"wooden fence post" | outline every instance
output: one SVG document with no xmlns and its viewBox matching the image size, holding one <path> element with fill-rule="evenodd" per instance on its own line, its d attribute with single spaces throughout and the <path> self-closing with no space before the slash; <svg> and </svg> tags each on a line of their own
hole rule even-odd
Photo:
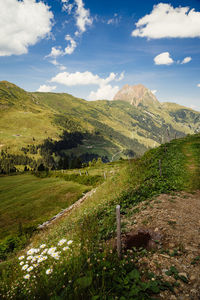
<svg viewBox="0 0 200 300">
<path fill-rule="evenodd" d="M 117 205 L 116 207 L 116 211 L 117 227 L 117 251 L 119 259 L 121 259 L 121 228 L 120 213 L 120 205 Z"/>
</svg>

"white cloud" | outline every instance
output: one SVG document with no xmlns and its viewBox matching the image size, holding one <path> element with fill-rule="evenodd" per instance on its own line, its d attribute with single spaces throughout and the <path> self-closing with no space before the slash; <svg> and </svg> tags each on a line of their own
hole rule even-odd
<svg viewBox="0 0 200 300">
<path fill-rule="evenodd" d="M 119 87 L 117 86 L 112 87 L 111 85 L 102 85 L 104 86 L 100 86 L 96 92 L 94 91 L 92 91 L 89 95 L 88 99 L 91 100 L 112 100 L 116 94 L 119 90 Z"/>
<path fill-rule="evenodd" d="M 56 89 L 56 86 L 42 85 L 41 85 L 37 91 L 40 92 L 50 92 Z"/>
<path fill-rule="evenodd" d="M 152 93 L 155 95 L 157 92 L 157 90 L 151 90 L 151 94 Z"/>
<path fill-rule="evenodd" d="M 154 61 L 156 65 L 170 65 L 174 62 L 172 58 L 170 56 L 169 52 L 164 52 L 158 55 L 154 58 Z"/>
<path fill-rule="evenodd" d="M 117 78 L 118 74 L 111 72 L 109 76 L 106 78 L 105 79 L 98 76 L 88 71 L 84 71 L 86 72 L 77 72 L 73 73 L 65 72 L 58 73 L 56 76 L 51 79 L 51 82 L 54 82 L 66 85 L 67 86 L 86 85 L 97 85 L 101 86 L 106 85 L 110 82 L 114 80 L 120 80 Z M 122 78 L 122 74 L 120 74 L 120 77 Z"/>
<path fill-rule="evenodd" d="M 65 38 L 65 40 L 69 42 L 69 44 L 63 51 L 61 47 L 62 46 L 58 46 L 52 47 L 51 52 L 50 54 L 45 57 L 50 57 L 57 58 L 59 56 L 63 56 L 67 54 L 69 55 L 73 53 L 77 45 L 75 41 L 70 35 L 66 35 Z M 52 62 L 51 60 L 50 62 Z M 55 60 L 54 61 L 55 63 Z"/>
<path fill-rule="evenodd" d="M 195 11 L 195 9 L 191 9 L 188 7 L 180 7 L 175 8 L 169 4 L 164 3 L 160 3 L 154 6 L 152 12 L 146 15 L 140 19 L 136 24 L 137 29 L 132 32 L 132 36 L 146 37 L 151 39 L 166 38 L 189 38 L 200 37 L 200 12 Z"/>
<path fill-rule="evenodd" d="M 45 57 L 54 57 L 55 58 L 59 56 L 63 55 L 63 52 L 60 46 L 55 46 L 57 47 L 52 47 L 51 52 L 50 54 Z"/>
<path fill-rule="evenodd" d="M 63 11 L 67 11 L 68 14 L 71 14 L 73 8 L 73 4 L 67 3 L 70 1 L 66 0 L 62 0 L 63 5 L 62 8 Z"/>
<path fill-rule="evenodd" d="M 200 87 L 200 83 L 196 85 L 198 86 L 196 87 Z"/>
<path fill-rule="evenodd" d="M 34 0 L 25 0 L 21 1 L 15 0 L 0 0 L 0 56 L 20 55 L 28 52 L 28 47 L 37 43 L 41 39 L 45 38 L 51 32 L 53 15 L 48 6 L 41 2 L 37 2 Z"/>
<path fill-rule="evenodd" d="M 70 35 L 66 35 L 65 40 L 70 42 L 70 46 L 69 44 L 65 49 L 64 54 L 69 54 L 69 55 L 73 53 L 77 45 L 75 41 Z"/>
<path fill-rule="evenodd" d="M 181 64 L 185 64 L 190 62 L 192 59 L 191 57 L 186 57 L 182 60 Z"/>
<path fill-rule="evenodd" d="M 86 31 L 86 26 L 88 26 L 92 25 L 93 21 L 93 20 L 90 15 L 90 11 L 89 10 L 84 8 L 84 4 L 82 0 L 75 0 L 75 2 L 77 6 L 76 13 L 75 12 L 76 18 L 76 24 L 81 34 L 82 33 Z"/>
<path fill-rule="evenodd" d="M 108 20 L 107 23 L 109 25 L 118 25 L 121 19 L 121 16 L 120 18 L 116 12 L 113 17 Z"/>
<path fill-rule="evenodd" d="M 67 69 L 65 66 L 61 65 L 60 64 L 59 68 L 62 72 L 63 71 Z"/>
</svg>

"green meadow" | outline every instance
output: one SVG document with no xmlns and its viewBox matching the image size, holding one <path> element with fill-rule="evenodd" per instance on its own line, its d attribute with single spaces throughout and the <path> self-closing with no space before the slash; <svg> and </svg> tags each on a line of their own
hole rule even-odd
<svg viewBox="0 0 200 300">
<path fill-rule="evenodd" d="M 30 245 L 18 253 L 18 257 L 22 254 L 22 265 L 26 263 L 30 269 L 30 273 L 23 269 L 18 258 L 11 255 L 8 260 L 0 264 L 0 295 L 7 299 L 48 299 L 52 300 L 59 299 L 97 299 L 114 299 L 120 295 L 121 299 L 155 299 L 155 295 L 166 289 L 173 290 L 178 282 L 171 283 L 161 276 L 157 277 L 151 270 L 139 271 L 137 264 L 140 257 L 148 255 L 146 249 L 134 249 L 122 253 L 122 260 L 118 259 L 116 252 L 110 243 L 116 236 L 116 222 L 115 210 L 118 203 L 121 207 L 121 213 L 128 218 L 134 211 L 133 207 L 143 200 L 147 206 L 153 198 L 162 193 L 172 194 L 176 191 L 184 191 L 193 192 L 200 188 L 199 160 L 200 154 L 200 134 L 172 141 L 147 152 L 140 158 L 130 160 L 117 163 L 115 168 L 115 164 L 108 164 L 107 174 L 109 174 L 103 182 L 99 184 L 95 193 L 67 216 L 47 229 L 32 236 Z M 41 244 L 48 252 L 51 246 L 56 246 L 55 260 L 50 254 L 44 257 L 44 262 L 34 265 L 26 259 L 28 249 L 37 249 L 41 249 Z M 78 174 L 78 170 L 70 170 L 69 174 L 55 172 L 53 176 L 58 176 L 57 181 L 63 176 L 74 176 Z M 91 167 L 93 177 L 103 173 L 103 167 L 95 168 Z M 126 233 L 126 224 L 122 224 L 122 232 Z M 160 175 L 159 161 L 161 161 L 162 173 Z M 44 180 L 53 179 L 51 177 Z"/>
<path fill-rule="evenodd" d="M 10 234 L 17 233 L 17 232 L 21 226 L 25 228 L 30 227 L 34 227 L 52 217 L 63 209 L 69 206 L 81 197 L 84 192 L 88 191 L 91 187 L 86 186 L 72 181 L 66 181 L 61 178 L 41 178 L 31 175 L 20 175 L 0 177 L 0 199 L 1 197 L 0 206 L 0 240 Z"/>
</svg>

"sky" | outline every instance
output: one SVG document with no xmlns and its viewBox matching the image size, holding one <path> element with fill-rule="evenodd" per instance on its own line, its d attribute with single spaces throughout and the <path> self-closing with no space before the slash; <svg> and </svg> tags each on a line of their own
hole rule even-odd
<svg viewBox="0 0 200 300">
<path fill-rule="evenodd" d="M 112 100 L 114 96 L 124 84 L 135 85 L 141 83 L 151 90 L 161 102 L 174 102 L 200 111 L 200 0 L 182 0 L 160 1 L 148 0 L 144 1 L 132 0 L 27 0 L 0 0 L 0 80 L 7 80 L 28 91 L 55 92 L 68 93 L 87 100 L 107 99 Z"/>
</svg>

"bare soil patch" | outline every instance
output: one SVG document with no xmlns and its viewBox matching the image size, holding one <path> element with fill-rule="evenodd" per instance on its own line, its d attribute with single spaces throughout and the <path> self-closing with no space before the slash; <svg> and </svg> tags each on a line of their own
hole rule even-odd
<svg viewBox="0 0 200 300">
<path fill-rule="evenodd" d="M 192 194 L 184 192 L 174 193 L 170 195 L 163 194 L 152 200 L 140 203 L 138 206 L 133 208 L 133 213 L 131 217 L 124 216 L 123 221 L 127 222 L 126 231 L 142 231 L 158 232 L 162 238 L 156 241 L 157 247 L 148 252 L 147 256 L 139 259 L 138 265 L 141 270 L 147 269 L 159 276 L 163 276 L 164 280 L 172 283 L 176 282 L 177 286 L 174 288 L 174 292 L 166 291 L 159 294 L 158 299 L 175 300 L 187 300 L 191 299 L 196 300 L 200 300 L 200 190 Z M 177 270 L 179 279 L 175 274 L 168 275 L 172 266 L 172 270 Z"/>
</svg>

